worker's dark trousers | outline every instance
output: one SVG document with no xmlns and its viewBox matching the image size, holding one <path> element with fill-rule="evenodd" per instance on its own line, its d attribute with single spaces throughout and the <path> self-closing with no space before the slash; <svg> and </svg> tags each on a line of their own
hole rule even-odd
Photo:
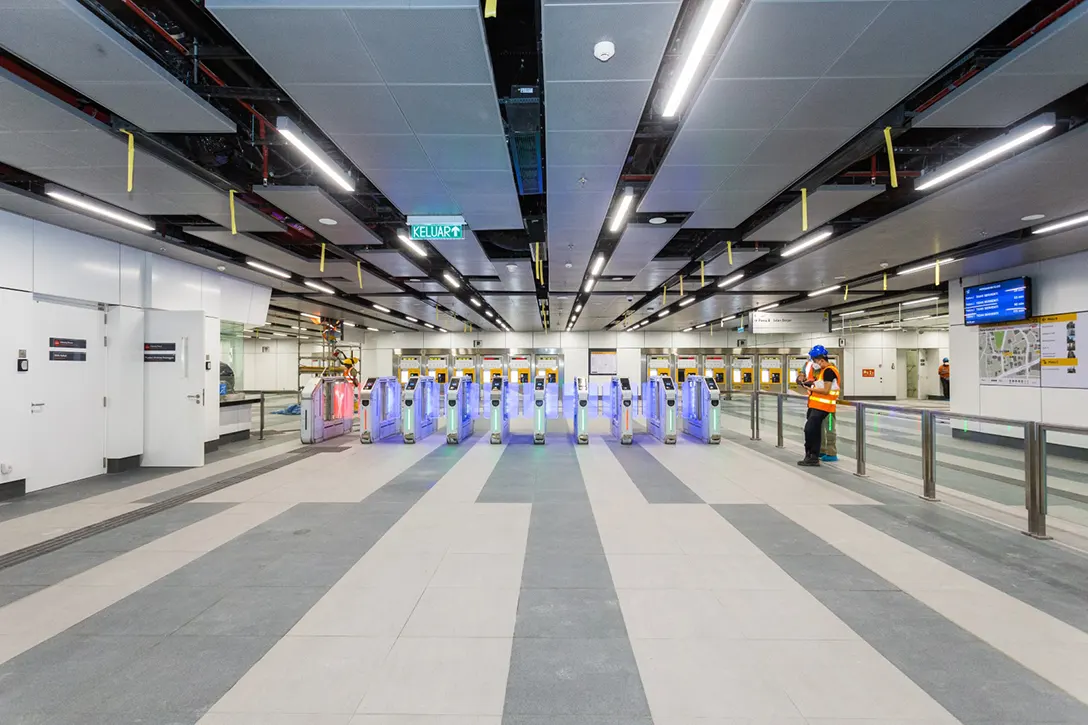
<svg viewBox="0 0 1088 725">
<path fill-rule="evenodd" d="M 810 407 L 807 412 L 807 417 L 804 430 L 805 436 L 805 454 L 806 458 L 819 457 L 821 448 L 821 438 L 825 420 L 828 416 L 828 412 Z"/>
<path fill-rule="evenodd" d="M 945 378 L 941 378 L 940 381 L 942 392 L 943 397 L 947 399 L 950 397 L 949 393 L 950 383 L 949 379 Z"/>
</svg>

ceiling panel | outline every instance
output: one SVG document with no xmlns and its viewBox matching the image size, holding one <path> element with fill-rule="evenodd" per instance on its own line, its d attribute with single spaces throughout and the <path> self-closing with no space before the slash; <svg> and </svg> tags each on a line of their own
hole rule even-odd
<svg viewBox="0 0 1088 725">
<path fill-rule="evenodd" d="M 746 290 L 790 289 L 804 291 L 835 283 L 835 276 L 857 277 L 880 272 L 882 262 L 893 267 L 1026 227 L 1021 217 L 1038 212 L 1053 220 L 1085 210 L 1084 188 L 1088 185 L 1088 126 L 1082 126 L 932 193 L 899 211 L 811 250 L 757 278 L 742 283 L 738 288 Z"/>
<path fill-rule="evenodd" d="M 3 2 L 3 21 L 0 25 L 0 46 L 146 131 L 163 133 L 234 133 L 237 129 L 233 122 L 129 42 L 76 0 L 35 0 L 31 2 Z"/>
<path fill-rule="evenodd" d="M 183 227 L 183 231 L 194 236 L 211 242 L 218 245 L 302 276 L 312 276 L 318 273 L 319 264 L 296 255 L 287 250 L 264 241 L 256 236 L 244 233 L 232 234 L 230 230 L 205 227 Z"/>
<path fill-rule="evenodd" d="M 814 311 L 827 309 L 843 303 L 843 295 L 841 290 L 834 293 L 813 298 L 805 298 L 796 302 L 782 305 L 780 309 L 798 311 Z M 872 299 L 880 294 L 872 292 L 858 292 L 852 289 L 849 293 L 848 302 L 861 302 Z"/>
<path fill-rule="evenodd" d="M 676 311 L 661 319 L 653 318 L 651 323 L 640 329 L 676 331 L 714 319 L 740 313 L 742 311 L 769 304 L 781 299 L 781 295 L 752 295 L 720 294 Z M 655 315 L 657 311 L 644 309 L 632 317 L 632 323 Z"/>
<path fill-rule="evenodd" d="M 623 233 L 604 270 L 604 275 L 637 275 L 658 253 L 677 232 L 678 227 L 671 225 L 652 225 L 628 224 Z M 678 262 L 683 265 L 684 260 Z"/>
<path fill-rule="evenodd" d="M 1088 56 L 1082 51 L 1088 44 L 1088 5 L 1081 4 L 993 64 L 915 119 L 914 125 L 921 127 L 1006 127 L 1088 82 Z"/>
<path fill-rule="evenodd" d="M 706 275 L 728 276 L 747 264 L 767 254 L 768 250 L 733 249 L 731 265 L 728 253 L 723 253 L 705 264 L 704 271 Z"/>
<path fill-rule="evenodd" d="M 496 275 L 496 270 L 484 251 L 475 235 L 469 230 L 465 230 L 465 238 L 461 240 L 429 240 L 429 243 L 463 275 L 468 276 L 492 276 Z"/>
<path fill-rule="evenodd" d="M 884 185 L 824 185 L 810 193 L 808 199 L 808 213 L 809 229 L 815 229 L 886 190 Z M 747 241 L 769 241 L 788 242 L 793 241 L 807 232 L 802 232 L 802 211 L 800 199 L 781 213 L 752 233 L 743 238 Z"/>
<path fill-rule="evenodd" d="M 487 294 L 485 299 L 508 324 L 514 331 L 538 331 L 543 330 L 539 309 L 535 295 L 499 295 Z"/>
<path fill-rule="evenodd" d="M 523 291 L 527 292 L 535 290 L 534 265 L 531 260 L 517 259 L 519 260 L 497 260 L 494 264 L 495 272 L 500 279 L 496 286 L 486 286 L 482 283 L 472 283 L 479 290 L 492 289 L 511 291 Z"/>
<path fill-rule="evenodd" d="M 372 245 L 382 245 L 382 240 L 319 186 L 268 186 L 254 188 L 255 192 L 288 214 L 318 233 L 332 243 L 343 246 Z M 329 225 L 321 219 L 335 221 L 335 225 Z"/>
<path fill-rule="evenodd" d="M 418 267 L 406 256 L 395 250 L 356 250 L 357 256 L 384 271 L 391 276 L 402 277 L 426 276 L 422 270 Z"/>
<path fill-rule="evenodd" d="M 359 272 L 353 263 L 341 261 L 328 261 L 325 266 L 325 271 L 312 275 L 315 279 L 319 279 L 347 293 L 358 295 L 365 295 L 377 293 L 398 293 L 402 291 L 399 287 L 365 270 L 362 270 L 362 287 L 359 286 L 358 276 Z"/>
<path fill-rule="evenodd" d="M 434 298 L 436 302 L 453 311 L 465 318 L 478 327 L 490 328 L 494 327 L 494 323 L 489 322 L 487 318 L 474 307 L 461 301 L 460 299 L 452 295 L 439 295 Z M 461 331 L 462 327 L 460 322 L 453 323 L 456 329 L 450 329 L 451 332 L 456 331 Z"/>
</svg>

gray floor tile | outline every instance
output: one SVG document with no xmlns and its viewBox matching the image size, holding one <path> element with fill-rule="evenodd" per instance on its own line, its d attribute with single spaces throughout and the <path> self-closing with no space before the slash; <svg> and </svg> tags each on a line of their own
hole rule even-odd
<svg viewBox="0 0 1088 725">
<path fill-rule="evenodd" d="M 612 581 L 606 558 L 603 554 L 532 553 L 526 554 L 521 587 L 536 589 L 571 588 L 612 588 Z"/>
<path fill-rule="evenodd" d="M 0 585 L 31 585 L 50 586 L 96 566 L 115 557 L 116 553 L 102 552 L 89 552 L 73 551 L 66 548 L 43 555 L 22 563 L 0 570 Z"/>
<path fill-rule="evenodd" d="M 644 691 L 628 639 L 556 639 L 514 638 L 504 715 L 599 715 L 645 717 L 649 714 Z"/>
<path fill-rule="evenodd" d="M 298 621 L 327 592 L 325 587 L 279 587 L 244 587 L 228 590 L 221 599 L 200 613 L 177 631 L 178 635 L 271 636 L 284 636 Z"/>
<path fill-rule="evenodd" d="M 793 578 L 810 591 L 820 589 L 839 590 L 898 591 L 897 587 L 847 556 L 841 555 L 808 554 L 773 556 L 775 562 Z"/>
<path fill-rule="evenodd" d="M 65 551 L 96 552 L 113 552 L 120 553 L 133 550 L 173 532 L 231 508 L 235 504 L 225 503 L 189 503 L 175 507 L 88 538 L 65 547 Z"/>
<path fill-rule="evenodd" d="M 168 635 L 182 627 L 220 600 L 225 591 L 217 588 L 165 587 L 153 585 L 122 600 L 76 625 L 69 631 L 74 634 L 93 635 Z"/>
<path fill-rule="evenodd" d="M 44 585 L 13 585 L 0 585 L 0 608 L 42 589 L 46 586 Z"/>
<path fill-rule="evenodd" d="M 631 480 L 650 504 L 683 503 L 702 503 L 702 499 L 697 495 L 647 450 L 639 445 L 625 446 L 614 440 L 607 440 L 607 444 Z"/>
<path fill-rule="evenodd" d="M 515 637 L 602 639 L 627 638 L 627 632 L 616 593 L 610 589 L 522 589 L 519 601 L 515 632 Z"/>
<path fill-rule="evenodd" d="M 361 549 L 344 551 L 336 553 L 320 552 L 288 552 L 245 579 L 237 583 L 247 586 L 258 587 L 330 587 L 344 575 L 359 559 L 369 546 Z"/>
<path fill-rule="evenodd" d="M 522 715 L 512 715 L 503 717 L 503 725 L 655 725 L 649 716 L 589 716 L 581 715 L 577 716 L 551 715 L 544 716 Z M 723 725 L 734 725 L 730 722 Z M 735 725 L 746 725 L 742 722 Z"/>
</svg>

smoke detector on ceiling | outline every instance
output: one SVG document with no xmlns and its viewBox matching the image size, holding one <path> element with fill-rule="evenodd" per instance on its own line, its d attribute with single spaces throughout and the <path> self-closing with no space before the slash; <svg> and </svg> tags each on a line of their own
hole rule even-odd
<svg viewBox="0 0 1088 725">
<path fill-rule="evenodd" d="M 602 62 L 606 62 L 612 58 L 615 54 L 615 44 L 611 41 L 600 41 L 595 44 L 593 51 L 595 57 Z"/>
<path fill-rule="evenodd" d="M 334 226 L 338 224 L 337 220 L 331 218 L 327 218 L 323 217 L 318 219 L 319 223 L 326 226 Z"/>
</svg>

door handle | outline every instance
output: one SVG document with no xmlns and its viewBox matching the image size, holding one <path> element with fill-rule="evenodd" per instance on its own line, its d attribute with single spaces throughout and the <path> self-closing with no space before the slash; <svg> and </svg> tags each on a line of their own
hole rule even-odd
<svg viewBox="0 0 1088 725">
<path fill-rule="evenodd" d="M 187 398 L 199 404 L 202 396 L 200 392 L 195 394 L 191 394 L 187 395 Z"/>
</svg>

